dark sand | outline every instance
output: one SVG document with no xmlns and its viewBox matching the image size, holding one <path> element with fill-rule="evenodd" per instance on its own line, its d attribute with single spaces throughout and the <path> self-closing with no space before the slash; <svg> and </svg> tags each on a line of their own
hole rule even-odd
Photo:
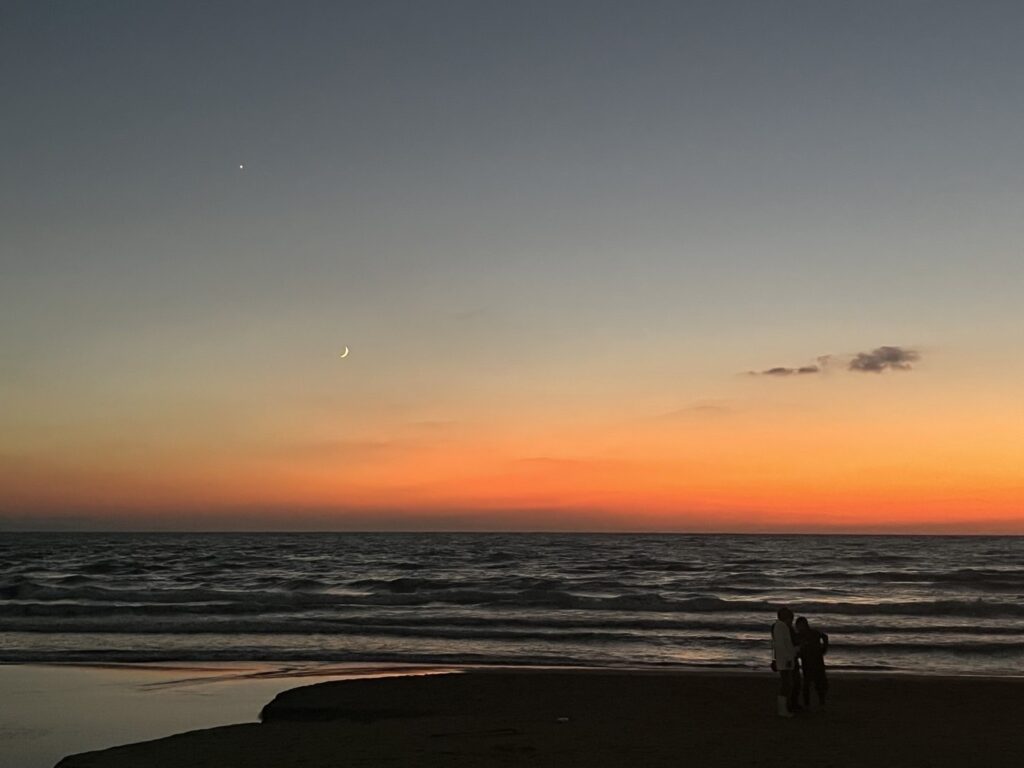
<svg viewBox="0 0 1024 768">
<path fill-rule="evenodd" d="M 775 715 L 775 678 L 769 674 L 729 674 L 533 671 L 487 671 L 437 676 L 330 682 L 282 692 L 264 710 L 262 723 L 220 727 L 64 758 L 59 768 L 251 768 L 381 766 L 611 766 L 631 768 L 666 766 L 794 766 L 867 768 L 877 766 L 937 767 L 1024 766 L 1024 680 L 833 675 L 829 708 L 785 720 Z"/>
<path fill-rule="evenodd" d="M 261 707 L 279 693 L 298 686 L 341 679 L 449 671 L 434 665 L 428 667 L 394 664 L 303 662 L 272 663 L 258 662 L 230 662 L 95 664 L 66 663 L 42 664 L 0 663 L 0 768 L 50 768 L 65 755 L 151 739 L 200 728 L 256 721 Z"/>
</svg>

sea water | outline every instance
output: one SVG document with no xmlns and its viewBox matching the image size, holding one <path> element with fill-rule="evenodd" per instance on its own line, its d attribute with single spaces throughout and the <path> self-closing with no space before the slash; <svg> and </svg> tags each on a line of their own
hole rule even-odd
<svg viewBox="0 0 1024 768">
<path fill-rule="evenodd" d="M 769 629 L 778 607 L 786 604 L 832 638 L 828 662 L 833 669 L 1008 675 L 1024 672 L 1024 537 L 529 534 L 0 534 L 0 661 L 228 661 L 232 660 L 556 665 L 764 669 L 770 660 Z"/>
</svg>

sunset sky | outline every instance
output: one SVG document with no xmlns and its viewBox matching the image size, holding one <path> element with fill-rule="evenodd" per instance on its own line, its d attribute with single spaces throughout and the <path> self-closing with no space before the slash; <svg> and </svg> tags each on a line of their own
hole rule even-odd
<svg viewBox="0 0 1024 768">
<path fill-rule="evenodd" d="M 1024 532 L 1024 4 L 1013 2 L 564 2 L 1 2 L 0 22 L 0 528 Z"/>
</svg>

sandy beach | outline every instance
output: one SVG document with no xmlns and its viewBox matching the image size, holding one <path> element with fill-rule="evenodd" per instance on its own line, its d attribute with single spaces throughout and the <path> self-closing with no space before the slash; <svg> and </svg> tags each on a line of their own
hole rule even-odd
<svg viewBox="0 0 1024 768">
<path fill-rule="evenodd" d="M 680 766 L 789 766 L 796 763 L 839 768 L 871 766 L 1019 766 L 1024 764 L 1024 736 L 1019 729 L 1024 710 L 1024 679 L 833 675 L 833 695 L 826 711 L 809 711 L 787 721 L 774 714 L 774 678 L 769 674 L 662 673 L 617 671 L 491 670 L 420 677 L 327 682 L 281 692 L 262 711 L 262 722 L 213 728 L 64 758 L 58 768 L 184 768 L 245 766 L 249 768 L 410 765 L 435 766 Z"/>
</svg>

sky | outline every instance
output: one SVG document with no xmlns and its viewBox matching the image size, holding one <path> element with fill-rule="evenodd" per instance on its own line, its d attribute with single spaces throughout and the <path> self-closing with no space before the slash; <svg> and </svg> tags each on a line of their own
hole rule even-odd
<svg viewBox="0 0 1024 768">
<path fill-rule="evenodd" d="M 572 2 L 57 2 L 0 2 L 0 528 L 145 529 L 1024 532 L 1024 13 L 1017 2 Z"/>
</svg>

